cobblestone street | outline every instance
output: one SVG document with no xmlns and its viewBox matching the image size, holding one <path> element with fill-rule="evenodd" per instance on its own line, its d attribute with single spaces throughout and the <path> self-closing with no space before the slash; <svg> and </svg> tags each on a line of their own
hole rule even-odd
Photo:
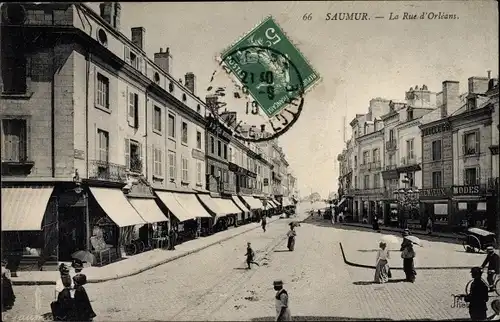
<svg viewBox="0 0 500 322">
<path fill-rule="evenodd" d="M 297 241 L 294 253 L 286 251 L 285 235 L 290 220 L 282 219 L 271 225 L 266 233 L 257 229 L 192 255 L 187 256 L 132 277 L 86 286 L 97 316 L 96 321 L 155 320 L 271 320 L 275 318 L 273 279 L 282 279 L 289 294 L 292 315 L 297 319 L 304 320 L 369 319 L 421 319 L 434 320 L 468 318 L 467 308 L 452 308 L 453 300 L 451 294 L 463 293 L 466 282 L 470 279 L 468 270 L 420 270 L 415 284 L 397 281 L 403 277 L 403 271 L 393 271 L 393 282 L 382 285 L 372 285 L 374 270 L 351 267 L 344 264 L 338 242 L 343 242 L 349 261 L 365 260 L 366 264 L 373 265 L 375 253 L 368 251 L 364 253 L 356 250 L 377 247 L 378 235 L 370 232 L 334 228 L 325 220 L 316 217 L 308 220 L 297 228 Z M 17 286 L 15 290 L 17 298 L 15 307 L 4 316 L 4 320 L 42 319 L 41 315 L 49 312 L 49 305 L 53 295 L 54 286 L 43 286 L 38 288 L 31 286 Z M 453 258 L 462 254 L 451 249 L 462 246 L 435 242 L 417 250 L 429 249 L 437 261 L 461 261 Z M 251 271 L 244 269 L 246 241 L 251 241 L 261 267 L 253 267 Z M 399 251 L 392 254 L 395 267 L 400 265 Z M 476 255 L 479 265 L 483 256 Z M 35 302 L 36 293 L 42 293 Z M 439 252 L 449 257 L 439 257 Z"/>
</svg>

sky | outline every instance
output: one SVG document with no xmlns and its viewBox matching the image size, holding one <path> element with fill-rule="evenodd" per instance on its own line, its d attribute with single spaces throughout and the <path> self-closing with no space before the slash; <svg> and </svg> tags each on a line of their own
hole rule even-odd
<svg viewBox="0 0 500 322">
<path fill-rule="evenodd" d="M 321 81 L 306 94 L 304 108 L 300 117 L 293 127 L 279 138 L 293 174 L 297 177 L 301 196 L 316 192 L 326 199 L 329 193 L 337 190 L 338 169 L 337 156 L 345 146 L 343 137 L 350 138 L 349 123 L 357 113 L 367 113 L 370 99 L 378 97 L 403 100 L 405 91 L 414 86 L 426 84 L 431 91 L 440 92 L 444 80 L 459 80 L 462 92 L 466 91 L 468 78 L 472 76 L 487 76 L 487 70 L 492 70 L 492 77 L 498 77 L 498 14 L 497 1 L 412 1 L 370 2 L 366 1 L 234 2 L 153 2 L 122 2 L 121 32 L 130 38 L 130 28 L 143 26 L 146 30 L 145 50 L 150 58 L 161 48 L 169 47 L 173 57 L 173 76 L 178 79 L 188 72 L 196 74 L 196 94 L 204 99 L 213 71 L 221 71 L 215 58 L 267 17 L 272 16 L 321 77 Z M 369 21 L 325 21 L 326 13 L 354 12 L 367 13 Z M 455 14 L 459 19 L 421 19 L 403 20 L 404 13 L 420 15 L 424 12 Z M 238 118 L 259 125 L 263 116 L 247 117 L 242 102 L 228 102 L 227 110 L 238 111 Z M 211 85 L 234 87 L 226 75 L 218 73 Z M 99 3 L 87 3 L 90 7 L 99 12 Z M 389 20 L 391 13 L 400 19 Z M 312 19 L 303 19 L 310 14 Z"/>
</svg>

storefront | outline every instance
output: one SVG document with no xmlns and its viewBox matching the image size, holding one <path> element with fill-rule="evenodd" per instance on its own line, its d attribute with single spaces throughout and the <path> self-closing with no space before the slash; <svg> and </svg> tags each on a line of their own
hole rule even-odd
<svg viewBox="0 0 500 322">
<path fill-rule="evenodd" d="M 197 198 L 195 193 L 188 193 L 174 192 L 172 194 L 176 200 L 187 213 L 195 217 L 190 221 L 186 221 L 187 225 L 182 225 L 186 234 L 194 238 L 201 236 L 206 236 L 210 233 L 212 225 L 213 218 L 205 209 Z M 197 222 L 194 226 L 192 221 Z"/>
<path fill-rule="evenodd" d="M 489 215 L 495 213 L 495 203 L 490 201 L 493 198 L 488 198 L 486 190 L 479 185 L 470 185 L 468 186 L 453 186 L 452 191 L 452 206 L 455 211 L 455 215 L 452 224 L 456 226 L 469 227 L 475 227 L 492 231 L 495 231 L 495 223 L 496 219 L 494 215 Z"/>
<path fill-rule="evenodd" d="M 205 209 L 211 213 L 214 218 L 213 224 L 214 232 L 216 232 L 227 229 L 230 225 L 235 225 L 237 215 L 242 212 L 234 203 L 231 199 L 225 199 L 218 197 L 213 197 L 209 194 L 197 194 L 199 201 L 204 205 Z"/>
<path fill-rule="evenodd" d="M 240 225 L 244 223 L 246 223 L 250 221 L 251 214 L 251 210 L 247 208 L 237 195 L 233 195 L 231 198 L 238 208 L 242 211 L 241 215 L 238 215 L 238 220 L 237 224 Z"/>
<path fill-rule="evenodd" d="M 420 189 L 419 194 L 420 208 L 421 218 L 423 222 L 427 222 L 428 218 L 432 218 L 433 226 L 434 231 L 452 231 L 452 211 L 451 192 L 451 188 L 428 188 L 426 189 Z"/>
<path fill-rule="evenodd" d="M 262 210 L 263 206 L 262 202 L 255 198 L 251 196 L 247 196 L 239 195 L 239 199 L 244 203 L 247 208 L 251 210 L 252 214 L 251 215 L 251 220 L 256 221 L 259 216 L 260 211 Z"/>
</svg>

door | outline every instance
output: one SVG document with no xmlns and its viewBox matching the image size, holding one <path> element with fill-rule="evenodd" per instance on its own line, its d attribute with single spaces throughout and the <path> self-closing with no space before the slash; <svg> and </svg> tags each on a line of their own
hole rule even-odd
<svg viewBox="0 0 500 322">
<path fill-rule="evenodd" d="M 85 212 L 85 207 L 65 207 L 59 209 L 59 261 L 71 261 L 71 254 L 78 250 L 86 250 L 86 235 Z"/>
</svg>

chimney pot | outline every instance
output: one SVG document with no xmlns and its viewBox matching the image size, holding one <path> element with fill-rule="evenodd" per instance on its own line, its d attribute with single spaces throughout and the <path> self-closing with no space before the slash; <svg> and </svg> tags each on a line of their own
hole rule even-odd
<svg viewBox="0 0 500 322">
<path fill-rule="evenodd" d="M 196 78 L 194 74 L 195 73 L 189 72 L 185 74 L 185 79 L 184 83 L 185 85 L 191 93 L 196 94 L 195 92 L 196 86 Z"/>
<path fill-rule="evenodd" d="M 487 71 L 488 79 L 491 79 L 491 70 L 489 70 Z"/>
<path fill-rule="evenodd" d="M 134 27 L 132 28 L 131 29 L 131 41 L 137 46 L 142 49 L 144 49 L 145 43 L 145 28 L 141 27 Z"/>
<path fill-rule="evenodd" d="M 168 51 L 168 49 L 165 53 L 162 48 L 160 48 L 160 52 L 155 53 L 154 56 L 154 60 L 155 64 L 159 66 L 164 72 L 170 75 L 172 74 L 172 66 L 173 58 Z"/>
<path fill-rule="evenodd" d="M 163 53 L 163 48 L 160 47 L 160 51 L 158 52 Z"/>
</svg>

